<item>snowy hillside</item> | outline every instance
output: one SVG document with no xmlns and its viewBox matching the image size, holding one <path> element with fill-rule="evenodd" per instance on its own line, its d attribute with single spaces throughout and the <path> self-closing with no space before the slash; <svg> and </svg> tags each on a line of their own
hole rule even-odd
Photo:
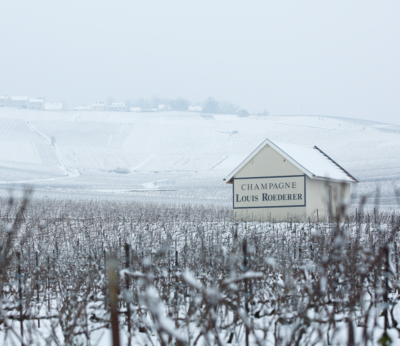
<svg viewBox="0 0 400 346">
<path fill-rule="evenodd" d="M 114 195 L 145 199 L 162 199 L 171 197 L 184 201 L 192 199 L 215 202 L 230 201 L 231 187 L 225 185 L 222 179 L 229 173 L 266 138 L 306 146 L 317 145 L 362 182 L 358 190 L 374 190 L 369 183 L 384 179 L 383 191 L 392 190 L 391 181 L 400 177 L 400 126 L 349 119 L 312 116 L 251 116 L 242 118 L 235 115 L 227 115 L 178 112 L 141 113 L 84 112 L 47 112 L 6 108 L 0 108 L 0 180 L 3 192 L 8 187 L 33 184 L 37 192 L 91 196 Z"/>
</svg>

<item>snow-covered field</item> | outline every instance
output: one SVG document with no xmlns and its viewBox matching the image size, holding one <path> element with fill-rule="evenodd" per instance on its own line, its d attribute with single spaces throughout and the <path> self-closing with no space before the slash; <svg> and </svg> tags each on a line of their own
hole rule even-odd
<svg viewBox="0 0 400 346">
<path fill-rule="evenodd" d="M 393 181 L 400 177 L 400 127 L 387 124 L 351 119 L 311 116 L 259 116 L 239 117 L 235 115 L 210 114 L 181 112 L 135 113 L 93 112 L 47 112 L 6 108 L 0 108 L 0 180 L 2 195 L 7 194 L 7 188 L 16 188 L 24 184 L 34 185 L 37 196 L 57 196 L 129 199 L 139 200 L 214 203 L 231 203 L 231 186 L 224 183 L 222 179 L 229 173 L 266 138 L 273 140 L 307 146 L 317 145 L 362 182 L 356 189 L 355 193 L 374 192 L 376 181 L 381 183 L 382 204 L 394 205 L 393 192 Z"/>
</svg>

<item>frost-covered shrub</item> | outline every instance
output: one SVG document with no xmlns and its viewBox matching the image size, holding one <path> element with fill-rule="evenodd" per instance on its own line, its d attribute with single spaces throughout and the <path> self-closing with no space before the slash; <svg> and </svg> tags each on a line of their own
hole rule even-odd
<svg viewBox="0 0 400 346">
<path fill-rule="evenodd" d="M 224 344 L 286 345 L 337 344 L 387 344 L 398 337 L 399 265 L 398 247 L 399 216 L 393 213 L 363 212 L 359 209 L 344 223 L 296 223 L 234 222 L 230 207 L 206 205 L 152 204 L 136 202 L 53 200 L 41 199 L 9 200 L 0 198 L 0 276 L 0 337 L 6 343 L 20 343 L 20 319 L 24 321 L 24 342 L 39 344 L 109 343 L 109 334 L 103 332 L 110 328 L 119 335 L 121 344 L 187 345 Z"/>
</svg>

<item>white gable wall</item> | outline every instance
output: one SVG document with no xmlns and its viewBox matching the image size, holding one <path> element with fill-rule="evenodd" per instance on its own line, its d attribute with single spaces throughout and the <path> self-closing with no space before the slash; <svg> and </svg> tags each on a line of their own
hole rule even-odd
<svg viewBox="0 0 400 346">
<path fill-rule="evenodd" d="M 236 175 L 235 173 L 235 178 L 254 177 L 274 176 L 291 175 L 303 175 L 305 174 L 301 171 L 272 148 L 269 146 L 265 146 L 260 152 L 256 154 L 254 158 L 247 163 Z"/>
</svg>

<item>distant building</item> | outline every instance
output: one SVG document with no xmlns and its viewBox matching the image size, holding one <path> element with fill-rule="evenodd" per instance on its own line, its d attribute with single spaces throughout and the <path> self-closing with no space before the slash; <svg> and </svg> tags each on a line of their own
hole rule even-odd
<svg viewBox="0 0 400 346">
<path fill-rule="evenodd" d="M 108 106 L 108 110 L 111 111 L 126 111 L 126 108 L 125 103 L 112 103 Z"/>
<path fill-rule="evenodd" d="M 189 106 L 188 109 L 188 111 L 198 112 L 202 112 L 202 106 Z"/>
<path fill-rule="evenodd" d="M 44 110 L 49 111 L 61 111 L 65 110 L 65 107 L 63 102 L 58 102 L 60 103 L 45 103 L 44 106 Z"/>
<path fill-rule="evenodd" d="M 44 110 L 45 100 L 44 98 L 29 98 L 28 103 L 28 107 L 29 109 Z"/>
<path fill-rule="evenodd" d="M 2 96 L 0 96 L 0 107 L 5 107 L 9 106 L 10 101 L 10 97 L 6 95 Z"/>
<path fill-rule="evenodd" d="M 142 108 L 141 111 L 142 112 L 157 112 L 158 110 L 158 108 L 150 108 L 146 109 Z"/>
<path fill-rule="evenodd" d="M 130 107 L 130 111 L 133 112 L 141 112 L 141 108 L 139 107 Z"/>
<path fill-rule="evenodd" d="M 162 104 L 158 105 L 158 110 L 161 111 L 169 111 L 170 109 L 170 105 L 166 104 Z"/>
<path fill-rule="evenodd" d="M 95 103 L 90 106 L 91 110 L 98 111 L 103 111 L 105 108 L 105 104 L 102 102 L 98 102 L 96 103 Z"/>
<path fill-rule="evenodd" d="M 77 111 L 90 111 L 92 110 L 90 106 L 79 106 L 77 107 L 76 107 L 72 110 Z"/>
<path fill-rule="evenodd" d="M 29 100 L 28 96 L 10 96 L 10 105 L 11 107 L 20 108 L 28 108 L 28 100 Z"/>
</svg>

